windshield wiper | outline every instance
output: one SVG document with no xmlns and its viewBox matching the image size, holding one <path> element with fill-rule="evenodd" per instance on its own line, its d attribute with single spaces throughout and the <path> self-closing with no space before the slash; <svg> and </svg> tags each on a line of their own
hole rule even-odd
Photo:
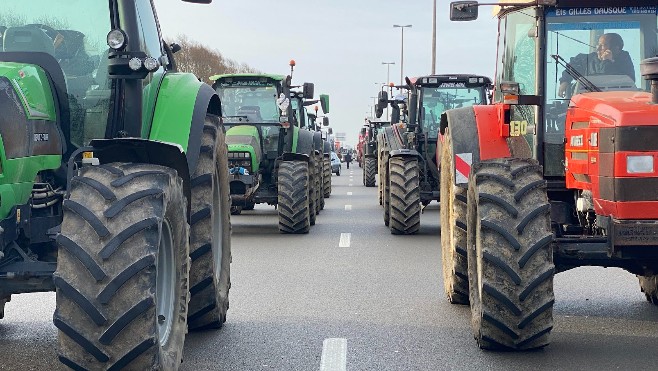
<svg viewBox="0 0 658 371">
<path fill-rule="evenodd" d="M 603 91 L 590 81 L 583 75 L 574 68 L 571 64 L 566 62 L 560 55 L 556 54 L 551 56 L 556 62 L 558 64 L 565 68 L 568 74 L 572 76 L 576 80 L 582 84 L 588 91 L 593 92 L 599 92 Z"/>
</svg>

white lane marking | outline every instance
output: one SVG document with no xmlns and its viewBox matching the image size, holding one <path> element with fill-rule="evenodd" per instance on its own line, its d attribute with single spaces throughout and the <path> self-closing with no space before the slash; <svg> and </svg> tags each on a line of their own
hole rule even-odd
<svg viewBox="0 0 658 371">
<path fill-rule="evenodd" d="M 348 197 L 349 196 L 353 194 L 352 192 L 347 192 Z"/>
<path fill-rule="evenodd" d="M 350 247 L 351 239 L 351 233 L 341 233 L 339 244 L 339 247 Z"/>
<path fill-rule="evenodd" d="M 351 187 L 354 185 L 351 183 L 347 185 L 350 187 Z"/>
<path fill-rule="evenodd" d="M 346 371 L 346 366 L 347 340 L 344 338 L 328 338 L 323 341 L 323 349 L 321 359 L 320 371 Z"/>
<path fill-rule="evenodd" d="M 345 210 L 347 211 L 352 210 L 352 205 L 345 205 Z"/>
</svg>

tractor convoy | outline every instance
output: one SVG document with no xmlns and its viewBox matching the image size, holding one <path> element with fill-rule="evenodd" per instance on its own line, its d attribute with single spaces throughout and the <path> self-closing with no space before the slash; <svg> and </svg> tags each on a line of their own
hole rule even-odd
<svg viewBox="0 0 658 371">
<path fill-rule="evenodd" d="M 231 250 L 231 218 L 262 203 L 276 207 L 281 234 L 308 234 L 332 192 L 332 172 L 341 173 L 337 151 L 356 152 L 365 187 L 377 186 L 385 224 L 393 235 L 417 234 L 423 207 L 440 200 L 441 249 L 444 290 L 450 303 L 470 305 L 472 332 L 480 348 L 491 350 L 527 350 L 548 346 L 553 325 L 554 275 L 579 266 L 620 267 L 636 275 L 647 299 L 658 306 L 658 56 L 657 7 L 655 0 L 510 0 L 493 7 L 499 22 L 495 79 L 473 74 L 431 74 L 380 89 L 374 116 L 362 126 L 356 151 L 333 139 L 329 121 L 329 95 L 314 96 L 314 84 L 293 85 L 294 60 L 287 75 L 252 73 L 213 75 L 212 86 L 176 69 L 175 54 L 181 46 L 163 41 L 153 1 L 113 0 L 73 2 L 6 0 L 10 15 L 0 13 L 0 320 L 13 294 L 55 291 L 56 305 L 53 322 L 58 332 L 57 358 L 66 366 L 78 370 L 150 369 L 175 370 L 180 366 L 187 330 L 216 329 L 224 324 L 229 306 Z M 450 3 L 451 21 L 474 21 L 484 5 L 472 0 Z M 182 0 L 206 5 L 212 0 Z"/>
<path fill-rule="evenodd" d="M 178 369 L 187 331 L 221 327 L 225 321 L 229 303 L 231 248 L 229 211 L 263 202 L 278 206 L 282 233 L 306 233 L 330 192 L 329 143 L 322 140 L 322 132 L 304 116 L 306 104 L 314 104 L 312 83 L 296 90 L 289 76 L 257 75 L 217 76 L 213 89 L 190 73 L 177 72 L 174 53 L 181 47 L 162 41 L 155 11 L 150 1 L 118 0 L 67 2 L 12 0 L 2 8 L 11 10 L 11 16 L 0 15 L 0 188 L 0 320 L 12 295 L 56 290 L 56 309 L 52 320 L 58 331 L 58 360 L 72 369 Z M 329 110 L 328 95 L 319 97 L 325 115 Z M 184 0 L 191 3 L 211 3 L 207 0 Z"/>
</svg>

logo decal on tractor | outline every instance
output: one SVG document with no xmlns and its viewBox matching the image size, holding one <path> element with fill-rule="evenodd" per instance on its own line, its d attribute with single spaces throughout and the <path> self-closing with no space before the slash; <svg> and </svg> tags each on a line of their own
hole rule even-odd
<svg viewBox="0 0 658 371">
<path fill-rule="evenodd" d="M 524 121 L 511 121 L 510 124 L 510 136 L 519 136 L 527 134 L 527 129 L 528 125 L 527 121 L 523 120 Z"/>
<path fill-rule="evenodd" d="M 464 153 L 460 154 L 456 154 L 455 159 L 455 180 L 456 184 L 464 184 L 468 183 L 468 179 L 472 163 L 472 153 Z"/>
</svg>

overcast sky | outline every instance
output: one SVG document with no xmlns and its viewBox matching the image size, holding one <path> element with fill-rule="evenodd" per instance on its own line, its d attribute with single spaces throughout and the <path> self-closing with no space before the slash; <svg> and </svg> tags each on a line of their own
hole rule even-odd
<svg viewBox="0 0 658 371">
<path fill-rule="evenodd" d="M 414 25 L 404 30 L 404 75 L 417 76 L 431 73 L 432 0 L 338 0 L 318 1 L 286 0 L 215 0 L 209 5 L 191 4 L 176 0 L 155 0 L 156 6 L 164 36 L 187 35 L 192 39 L 218 50 L 225 56 L 268 73 L 288 74 L 290 58 L 297 62 L 293 83 L 314 82 L 316 96 L 323 92 L 330 95 L 330 120 L 335 132 L 347 132 L 349 144 L 354 144 L 358 132 L 378 90 L 377 83 L 386 83 L 387 67 L 381 62 L 396 62 L 390 69 L 390 80 L 399 84 L 400 72 L 401 30 L 392 25 Z M 437 0 L 437 73 L 475 73 L 493 77 L 496 39 L 496 23 L 487 7 L 480 8 L 480 20 L 472 22 L 450 22 L 448 16 L 449 0 Z"/>
</svg>

